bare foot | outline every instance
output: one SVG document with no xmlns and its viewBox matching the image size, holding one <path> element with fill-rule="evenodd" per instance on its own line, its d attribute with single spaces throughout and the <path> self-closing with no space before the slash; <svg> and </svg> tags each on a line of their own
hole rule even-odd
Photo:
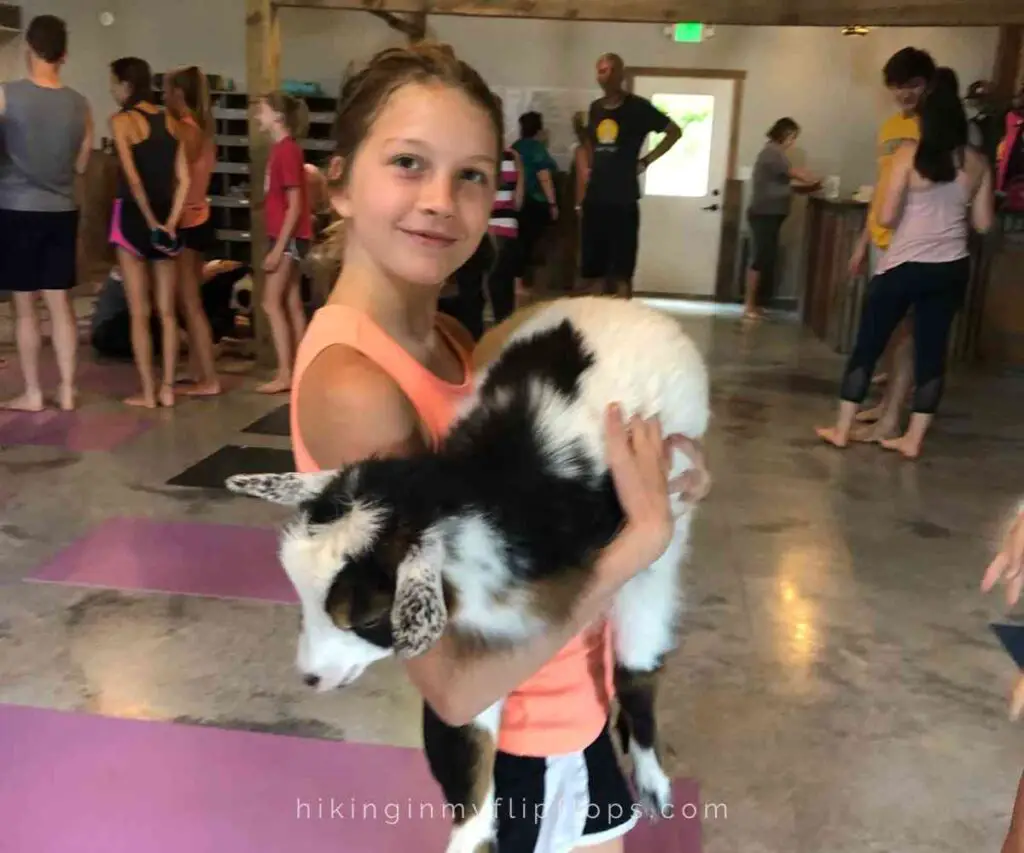
<svg viewBox="0 0 1024 853">
<path fill-rule="evenodd" d="M 855 416 L 855 421 L 862 423 L 872 423 L 878 421 L 884 413 L 884 406 L 880 405 L 878 406 L 860 411 Z"/>
<path fill-rule="evenodd" d="M 899 426 L 880 421 L 874 424 L 863 423 L 853 427 L 850 432 L 850 439 L 857 442 L 876 443 L 897 437 L 899 433 Z"/>
<path fill-rule="evenodd" d="M 76 406 L 76 394 L 73 386 L 65 387 L 63 386 L 58 390 L 57 403 L 60 409 L 64 411 L 73 411 Z"/>
<path fill-rule="evenodd" d="M 838 448 L 846 448 L 849 436 L 843 436 L 836 427 L 820 427 L 815 430 L 817 435 L 822 439 Z"/>
<path fill-rule="evenodd" d="M 128 398 L 123 401 L 126 405 L 145 408 L 154 409 L 157 407 L 157 402 L 155 396 L 148 396 L 144 394 L 140 394 Z"/>
<path fill-rule="evenodd" d="M 872 379 L 871 382 L 872 385 L 883 385 L 887 383 L 888 379 L 888 373 L 884 372 L 876 374 Z"/>
<path fill-rule="evenodd" d="M 258 393 L 269 394 L 277 394 L 286 392 L 290 390 L 290 379 L 275 378 L 274 380 L 256 387 L 255 391 Z"/>
<path fill-rule="evenodd" d="M 7 401 L 0 403 L 0 409 L 34 413 L 43 411 L 44 405 L 42 394 L 43 393 L 39 392 L 34 394 L 27 393 Z"/>
<path fill-rule="evenodd" d="M 176 392 L 186 396 L 215 396 L 222 393 L 222 388 L 219 382 L 210 382 L 208 383 L 197 383 L 178 388 Z"/>
<path fill-rule="evenodd" d="M 891 439 L 884 439 L 880 443 L 883 448 L 901 453 L 905 458 L 913 460 L 918 458 L 920 454 L 920 444 L 914 441 L 906 435 Z"/>
<path fill-rule="evenodd" d="M 175 406 L 175 396 L 173 388 L 169 385 L 166 384 L 161 386 L 158 397 L 159 403 L 161 406 L 169 408 Z"/>
</svg>

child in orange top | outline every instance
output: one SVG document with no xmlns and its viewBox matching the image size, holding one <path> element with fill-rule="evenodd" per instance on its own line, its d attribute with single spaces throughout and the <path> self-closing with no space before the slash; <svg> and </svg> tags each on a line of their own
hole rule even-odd
<svg viewBox="0 0 1024 853">
<path fill-rule="evenodd" d="M 326 306 L 316 313 L 298 351 L 291 394 L 292 438 L 297 467 L 301 472 L 333 468 L 374 455 L 421 453 L 441 439 L 471 388 L 470 336 L 436 308 L 444 282 L 468 260 L 485 234 L 494 200 L 502 149 L 501 108 L 480 76 L 441 46 L 386 50 L 345 85 L 339 102 L 337 152 L 330 169 L 332 203 L 343 220 L 342 271 Z M 495 770 L 499 853 L 566 853 L 585 846 L 593 853 L 622 851 L 622 837 L 636 820 L 630 791 L 615 758 L 607 726 L 612 689 L 604 617 L 618 588 L 662 553 L 670 537 L 664 454 L 656 424 L 635 423 L 632 447 L 620 421 L 609 421 L 609 462 L 629 523 L 598 561 L 596 585 L 581 599 L 568 627 L 512 655 L 465 656 L 447 635 L 420 657 L 404 662 L 408 675 L 435 712 L 450 725 L 462 725 L 510 693 L 500 731 Z M 483 337 L 472 358 L 479 365 L 522 316 L 522 312 Z M 699 495 L 707 482 L 698 475 L 695 490 Z"/>
<path fill-rule="evenodd" d="M 188 193 L 178 230 L 183 248 L 177 259 L 179 279 L 177 296 L 179 307 L 185 318 L 189 341 L 189 355 L 196 383 L 179 389 L 186 395 L 211 396 L 220 394 L 221 386 L 216 371 L 212 331 L 202 304 L 200 294 L 205 256 L 211 247 L 215 236 L 208 195 L 210 182 L 216 161 L 213 120 L 207 78 L 197 66 L 174 70 L 165 77 L 165 102 L 170 113 L 181 122 L 183 140 L 191 176 Z"/>
<path fill-rule="evenodd" d="M 304 102 L 285 93 L 273 93 L 259 101 L 258 120 L 261 127 L 273 140 L 265 178 L 265 212 L 267 235 L 272 247 L 262 265 L 267 277 L 262 305 L 270 325 L 277 358 L 277 374 L 273 380 L 257 388 L 262 393 L 280 393 L 290 390 L 294 355 L 306 329 L 306 319 L 301 299 L 299 262 L 306 256 L 313 234 L 312 219 L 305 175 L 303 150 L 296 140 L 304 136 L 308 127 L 308 112 Z"/>
</svg>

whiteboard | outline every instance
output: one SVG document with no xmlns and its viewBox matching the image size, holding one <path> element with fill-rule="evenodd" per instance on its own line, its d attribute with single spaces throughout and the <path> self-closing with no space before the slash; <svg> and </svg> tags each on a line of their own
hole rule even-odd
<svg viewBox="0 0 1024 853">
<path fill-rule="evenodd" d="M 591 103 L 603 94 L 600 89 L 544 88 L 540 87 L 532 88 L 492 86 L 492 91 L 502 99 L 505 130 L 505 145 L 511 145 L 519 136 L 518 116 L 529 111 L 538 111 L 542 116 L 547 135 L 549 152 L 561 169 L 568 170 L 571 162 L 572 152 L 577 142 L 572 126 L 572 115 L 578 111 L 587 112 Z"/>
</svg>

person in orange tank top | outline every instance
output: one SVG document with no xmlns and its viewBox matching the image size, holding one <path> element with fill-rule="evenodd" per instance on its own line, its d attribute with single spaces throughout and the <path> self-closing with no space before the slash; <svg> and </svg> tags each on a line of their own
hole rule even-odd
<svg viewBox="0 0 1024 853">
<path fill-rule="evenodd" d="M 216 158 L 216 147 L 213 136 L 214 125 L 206 77 L 198 67 L 192 66 L 173 71 L 165 76 L 165 102 L 169 112 L 182 123 L 183 139 L 191 177 L 185 204 L 178 230 L 183 248 L 177 259 L 179 278 L 177 295 L 179 307 L 185 318 L 189 342 L 190 363 L 195 380 L 193 385 L 179 386 L 177 390 L 186 395 L 213 396 L 222 392 L 216 369 L 212 331 L 202 305 L 200 293 L 205 255 L 213 243 L 214 231 L 207 194 Z"/>
<path fill-rule="evenodd" d="M 443 284 L 468 260 L 484 235 L 494 200 L 502 145 L 502 110 L 483 80 L 446 47 L 423 45 L 385 50 L 343 86 L 336 125 L 337 150 L 328 171 L 332 204 L 340 217 L 341 273 L 326 304 L 315 314 L 298 349 L 291 386 L 291 436 L 297 470 L 306 472 L 335 468 L 375 455 L 405 455 L 427 451 L 440 441 L 472 389 L 472 370 L 486 362 L 530 309 L 521 311 L 484 335 L 475 349 L 467 331 L 436 309 Z M 631 431 L 609 416 L 609 464 L 629 522 L 598 561 L 596 580 L 565 628 L 534 645 L 507 655 L 468 656 L 447 633 L 425 654 L 404 663 L 406 673 L 436 714 L 449 725 L 464 725 L 502 696 L 508 696 L 500 731 L 495 771 L 499 853 L 567 853 L 584 847 L 592 853 L 615 853 L 638 816 L 628 786 L 616 760 L 607 726 L 613 692 L 605 615 L 619 587 L 657 558 L 668 542 L 668 489 L 661 435 L 655 422 L 633 422 Z M 699 465 L 686 490 L 696 499 L 706 493 L 708 480 L 699 448 L 690 443 L 685 449 Z"/>
</svg>

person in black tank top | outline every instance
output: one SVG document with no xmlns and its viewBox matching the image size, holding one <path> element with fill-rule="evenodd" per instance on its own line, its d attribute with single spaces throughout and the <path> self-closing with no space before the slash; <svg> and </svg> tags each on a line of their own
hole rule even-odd
<svg viewBox="0 0 1024 853">
<path fill-rule="evenodd" d="M 179 140 L 173 119 L 152 103 L 152 75 L 146 61 L 128 56 L 111 63 L 111 93 L 121 109 L 110 120 L 120 165 L 110 239 L 116 248 L 130 310 L 132 347 L 142 386 L 141 393 L 126 400 L 127 404 L 151 408 L 174 405 L 174 383 L 180 335 L 175 306 L 176 268 L 175 257 L 181 249 L 176 230 L 185 205 L 190 176 L 184 145 Z M 152 269 L 161 331 L 162 382 L 158 391 L 153 370 L 153 344 L 149 326 L 152 306 L 147 276 Z"/>
</svg>

